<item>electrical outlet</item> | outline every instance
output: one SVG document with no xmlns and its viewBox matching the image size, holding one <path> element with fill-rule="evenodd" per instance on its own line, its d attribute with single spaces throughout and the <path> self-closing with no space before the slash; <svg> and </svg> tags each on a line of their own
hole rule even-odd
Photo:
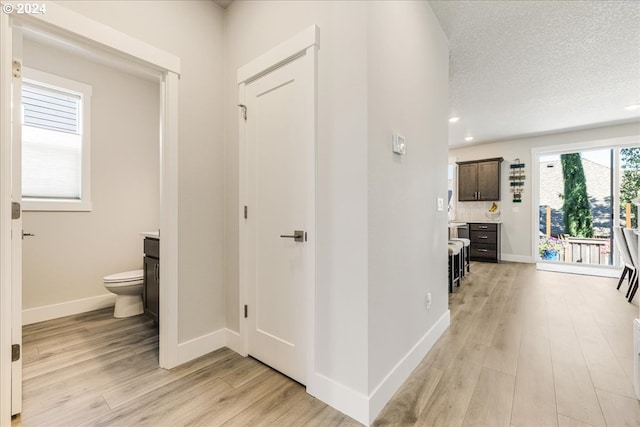
<svg viewBox="0 0 640 427">
<path fill-rule="evenodd" d="M 428 292 L 426 295 L 425 302 L 427 310 L 429 310 L 432 304 L 432 296 L 431 292 Z"/>
<path fill-rule="evenodd" d="M 444 199 L 442 197 L 438 197 L 437 200 L 437 210 L 439 211 L 443 211 L 444 209 Z"/>
</svg>

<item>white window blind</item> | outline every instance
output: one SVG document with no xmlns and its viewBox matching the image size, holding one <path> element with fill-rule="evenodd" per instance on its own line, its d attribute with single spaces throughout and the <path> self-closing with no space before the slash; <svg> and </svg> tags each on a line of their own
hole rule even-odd
<svg viewBox="0 0 640 427">
<path fill-rule="evenodd" d="M 80 95 L 25 81 L 22 86 L 23 121 L 22 134 L 22 190 L 24 199 L 65 199 L 80 200 L 82 195 L 82 99 Z"/>
</svg>

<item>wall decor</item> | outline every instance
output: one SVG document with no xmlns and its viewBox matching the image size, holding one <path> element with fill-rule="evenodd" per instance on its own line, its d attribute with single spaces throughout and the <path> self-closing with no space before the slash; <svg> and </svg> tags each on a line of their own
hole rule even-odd
<svg viewBox="0 0 640 427">
<path fill-rule="evenodd" d="M 525 176 L 525 164 L 520 162 L 520 158 L 516 158 L 510 166 L 510 172 L 509 179 L 511 191 L 513 194 L 513 203 L 522 203 L 522 193 L 524 188 Z"/>
</svg>

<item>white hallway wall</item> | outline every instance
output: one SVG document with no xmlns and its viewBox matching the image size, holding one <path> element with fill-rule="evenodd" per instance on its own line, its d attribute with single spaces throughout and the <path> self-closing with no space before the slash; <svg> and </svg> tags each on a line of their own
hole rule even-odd
<svg viewBox="0 0 640 427">
<path fill-rule="evenodd" d="M 138 235 L 140 231 L 157 229 L 159 221 L 159 87 L 157 83 L 149 82 L 58 49 L 25 40 L 23 65 L 53 74 L 92 85 L 91 161 L 92 212 L 24 212 L 23 230 L 36 235 L 23 241 L 23 308 L 37 314 L 36 308 L 108 294 L 101 278 L 108 274 L 142 268 L 142 238 Z"/>
<path fill-rule="evenodd" d="M 223 202 L 224 167 L 222 106 L 223 52 L 223 10 L 212 1 L 64 1 L 60 4 L 175 55 L 181 59 L 178 114 L 179 118 L 179 200 L 178 213 L 179 219 L 178 300 L 178 341 L 183 343 L 213 332 L 225 327 L 225 316 L 223 274 Z"/>
<path fill-rule="evenodd" d="M 636 136 L 640 136 L 640 124 L 627 124 L 592 129 L 566 132 L 500 142 L 457 148 L 452 148 L 449 152 L 449 156 L 459 161 L 471 160 L 496 157 L 503 157 L 501 189 L 502 198 L 501 202 L 502 236 L 502 258 L 509 261 L 526 262 L 533 262 L 531 232 L 533 219 L 532 214 L 532 193 L 538 189 L 532 188 L 531 173 L 533 165 L 531 155 L 531 148 L 568 144 L 585 143 L 604 140 Z M 527 177 L 521 203 L 513 204 L 510 191 L 508 177 L 509 166 L 516 157 L 526 164 Z M 518 208 L 519 212 L 513 212 L 514 207 Z"/>
<path fill-rule="evenodd" d="M 369 311 L 368 315 L 369 355 L 369 393 L 373 392 L 394 367 L 448 310 L 447 261 L 444 246 L 447 239 L 447 211 L 437 211 L 437 197 L 447 198 L 448 43 L 431 9 L 422 2 L 388 2 L 370 1 L 368 29 L 368 242 Z M 392 154 L 390 145 L 392 132 L 397 132 L 407 139 L 407 155 Z M 427 292 L 432 293 L 432 306 L 428 311 L 425 304 Z"/>
<path fill-rule="evenodd" d="M 227 324 L 230 329 L 238 330 L 239 315 L 237 234 L 240 215 L 238 201 L 238 93 L 236 71 L 240 67 L 313 24 L 320 28 L 320 48 L 318 52 L 318 109 L 316 259 L 317 372 L 355 391 L 366 395 L 367 389 L 367 180 L 367 137 L 366 117 L 367 88 L 366 39 L 367 2 L 330 2 L 242 1 L 232 3 L 227 10 L 226 23 L 225 126 L 226 208 L 226 288 Z"/>
<path fill-rule="evenodd" d="M 228 327 L 237 331 L 239 319 L 237 237 L 239 224 L 237 127 L 238 121 L 236 69 L 313 24 L 320 28 L 320 47 L 318 56 L 317 240 L 316 325 L 316 373 L 367 399 L 437 321 L 447 314 L 446 256 L 443 248 L 446 237 L 446 212 L 436 212 L 436 196 L 446 197 L 448 70 L 448 44 L 426 2 L 241 1 L 232 3 L 227 10 L 225 95 L 226 145 L 226 225 L 225 278 Z M 401 158 L 391 153 L 390 140 L 393 130 L 404 134 L 409 140 L 408 155 Z M 432 290 L 434 302 L 429 313 L 423 305 L 427 290 Z M 372 418 L 379 409 L 374 402 L 369 409 Z"/>
</svg>

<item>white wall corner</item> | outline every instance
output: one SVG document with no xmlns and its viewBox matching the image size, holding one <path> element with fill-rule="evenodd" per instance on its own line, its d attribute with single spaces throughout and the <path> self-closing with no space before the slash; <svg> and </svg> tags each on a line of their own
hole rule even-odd
<svg viewBox="0 0 640 427">
<path fill-rule="evenodd" d="M 241 335 L 237 332 L 233 331 L 229 329 L 225 329 L 226 340 L 226 347 L 243 356 L 247 356 L 243 352 L 243 348 Z"/>
<path fill-rule="evenodd" d="M 82 313 L 97 310 L 115 305 L 116 294 L 106 294 L 98 296 L 76 300 L 55 304 L 27 309 L 23 310 L 22 314 L 23 320 L 23 325 L 27 325 L 44 321 Z"/>
<path fill-rule="evenodd" d="M 178 343 L 177 364 L 179 365 L 187 362 L 226 346 L 227 336 L 227 330 L 223 328 L 190 340 L 183 343 Z"/>
<path fill-rule="evenodd" d="M 242 351 L 242 342 L 240 334 L 227 328 L 223 328 L 215 331 L 187 341 L 178 345 L 178 364 L 182 364 L 224 347 L 226 347 L 239 354 L 245 356 Z"/>
<path fill-rule="evenodd" d="M 308 387 L 307 392 L 327 404 L 365 425 L 370 425 L 402 384 L 419 364 L 437 341 L 450 325 L 450 312 L 448 309 L 430 329 L 394 367 L 369 396 L 360 393 L 317 372 L 313 380 L 313 388 Z"/>
<path fill-rule="evenodd" d="M 323 402 L 363 424 L 370 425 L 369 412 L 369 400 L 367 396 L 354 390 L 323 375 L 316 372 L 312 381 L 313 387 L 308 386 L 307 391 L 310 395 L 314 396 Z"/>
<path fill-rule="evenodd" d="M 372 392 L 369 397 L 369 408 L 368 421 L 371 422 L 377 417 L 399 388 L 419 364 L 450 325 L 450 311 L 448 309 L 438 320 L 404 357 L 400 360 L 380 383 Z"/>
</svg>

